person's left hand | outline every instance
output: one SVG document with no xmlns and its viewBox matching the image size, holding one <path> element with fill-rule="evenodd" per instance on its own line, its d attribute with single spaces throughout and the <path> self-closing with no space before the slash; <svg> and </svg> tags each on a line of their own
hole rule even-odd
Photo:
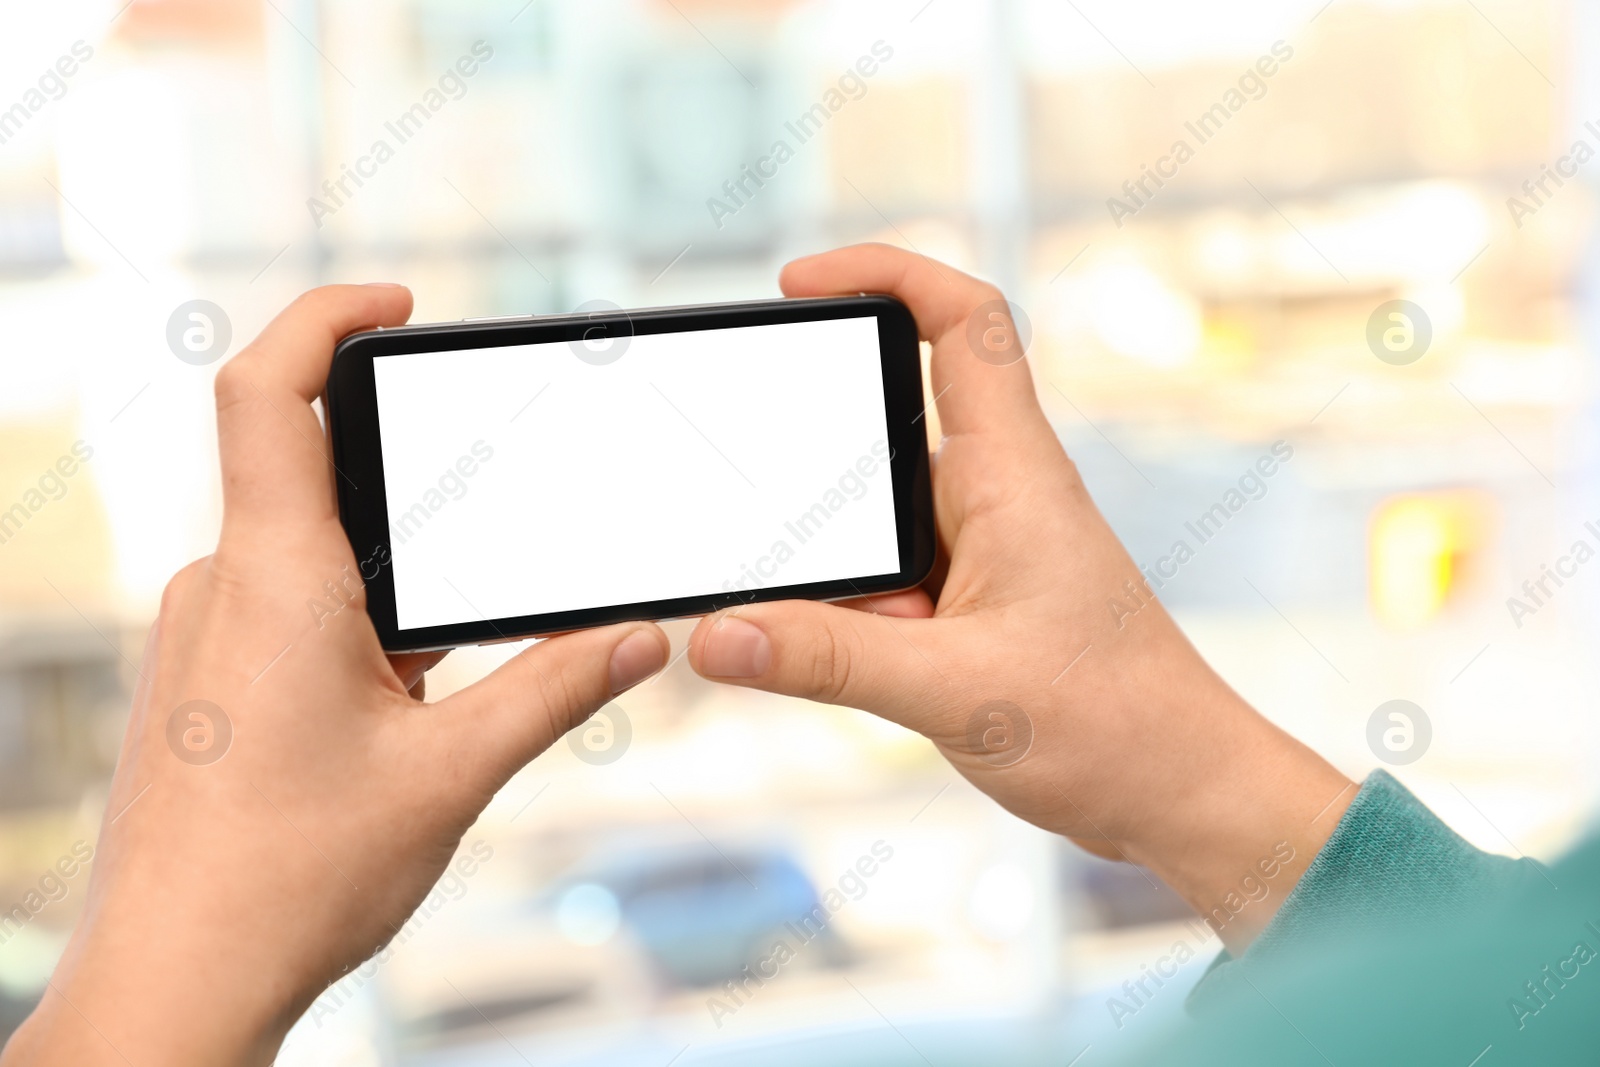
<svg viewBox="0 0 1600 1067">
<path fill-rule="evenodd" d="M 374 953 L 396 933 L 444 871 L 465 832 L 508 777 L 616 694 L 660 669 L 668 657 L 666 636 L 652 623 L 628 623 L 561 636 L 530 646 L 488 677 L 438 704 L 421 703 L 420 675 L 438 656 L 385 657 L 366 613 L 355 559 L 337 516 L 331 463 L 312 401 L 321 393 L 335 343 L 353 331 L 407 321 L 411 295 L 399 286 L 330 286 L 303 295 L 218 374 L 216 392 L 225 511 L 217 552 L 183 569 L 168 586 L 151 633 L 93 867 L 85 914 L 37 1010 L 6 1047 L 3 1063 L 268 1064 L 289 1027 L 326 985 Z M 332 603 L 326 583 L 353 593 L 346 605 L 318 622 L 308 602 Z"/>
</svg>

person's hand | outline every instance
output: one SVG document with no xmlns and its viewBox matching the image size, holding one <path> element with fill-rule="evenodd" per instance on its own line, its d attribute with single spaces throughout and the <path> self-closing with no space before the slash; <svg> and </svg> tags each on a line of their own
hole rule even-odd
<svg viewBox="0 0 1600 1067">
<path fill-rule="evenodd" d="M 337 516 L 332 471 L 313 402 L 323 388 L 335 342 L 354 330 L 405 323 L 411 308 L 410 292 L 398 286 L 332 286 L 302 296 L 220 372 L 215 385 L 225 511 L 217 552 L 181 571 L 168 586 L 150 637 L 98 847 L 84 916 L 37 1010 L 7 1047 L 4 1063 L 268 1064 L 288 1028 L 325 987 L 393 937 L 444 871 L 466 830 L 508 777 L 618 692 L 642 680 L 667 662 L 666 635 L 649 623 L 615 625 L 539 642 L 472 686 L 437 704 L 421 703 L 421 674 L 438 656 L 385 657 L 366 613 L 354 557 Z M 319 620 L 308 603 L 332 604 L 331 588 L 348 604 Z"/>
<path fill-rule="evenodd" d="M 929 587 L 843 606 L 792 600 L 739 607 L 704 619 L 691 636 L 689 662 L 705 678 L 872 711 L 927 736 L 963 775 L 1021 818 L 1075 839 L 1098 854 L 1149 865 L 1203 914 L 1239 896 L 1241 880 L 1273 869 L 1270 898 L 1214 924 L 1234 949 L 1258 933 L 1330 832 L 1355 792 L 1350 780 L 1257 714 L 1206 665 L 1164 610 L 1096 508 L 1044 414 L 997 289 L 926 258 L 883 245 L 864 245 L 796 260 L 781 275 L 784 293 L 794 298 L 876 291 L 907 303 L 932 351 L 931 384 L 944 434 L 934 457 L 933 486 L 941 551 L 947 558 Z M 978 356 L 972 337 L 1000 346 Z"/>
</svg>

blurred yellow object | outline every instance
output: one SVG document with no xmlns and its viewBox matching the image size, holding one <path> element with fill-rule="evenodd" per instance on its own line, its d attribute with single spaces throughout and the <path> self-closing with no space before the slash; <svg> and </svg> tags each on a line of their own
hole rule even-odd
<svg viewBox="0 0 1600 1067">
<path fill-rule="evenodd" d="M 47 422 L 11 422 L 0 426 L 0 616 L 40 609 L 61 613 L 73 604 L 95 605 L 104 601 L 114 573 L 114 547 L 96 481 L 93 446 L 84 440 L 74 440 L 76 420 L 67 417 Z"/>
<path fill-rule="evenodd" d="M 1219 375 L 1238 374 L 1249 370 L 1253 365 L 1259 352 L 1259 346 L 1250 322 L 1246 317 L 1235 312 L 1222 312 L 1212 311 L 1204 317 L 1200 355 L 1203 367 L 1208 372 Z"/>
<path fill-rule="evenodd" d="M 1374 612 L 1387 626 L 1410 630 L 1424 625 L 1440 613 L 1461 582 L 1462 573 L 1472 552 L 1482 543 L 1488 505 L 1483 493 L 1468 491 L 1444 491 L 1391 497 L 1380 504 L 1374 513 L 1369 532 L 1370 595 Z"/>
</svg>

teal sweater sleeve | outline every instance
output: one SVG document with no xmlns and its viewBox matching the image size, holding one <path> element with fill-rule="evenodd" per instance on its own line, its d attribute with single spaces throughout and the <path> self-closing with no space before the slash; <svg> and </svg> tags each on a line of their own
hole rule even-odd
<svg viewBox="0 0 1600 1067">
<path fill-rule="evenodd" d="M 1189 1005 L 1193 1011 L 1270 963 L 1354 932 L 1380 936 L 1411 927 L 1421 918 L 1431 920 L 1463 915 L 1483 901 L 1539 875 L 1533 860 L 1512 859 L 1479 851 L 1456 834 L 1387 772 L 1376 770 L 1367 778 L 1324 847 L 1320 850 L 1271 922 L 1240 959 L 1223 952 L 1190 994 Z"/>
<path fill-rule="evenodd" d="M 1318 1067 L 1377 1064 L 1440 1064 L 1458 1067 L 1559 1067 L 1600 1063 L 1600 837 L 1592 837 L 1552 866 L 1489 855 L 1465 843 L 1387 774 L 1373 773 L 1267 929 L 1239 958 L 1220 957 L 1191 993 L 1186 1021 L 1149 1041 L 1106 1048 L 1110 1063 L 1172 1067 Z"/>
</svg>

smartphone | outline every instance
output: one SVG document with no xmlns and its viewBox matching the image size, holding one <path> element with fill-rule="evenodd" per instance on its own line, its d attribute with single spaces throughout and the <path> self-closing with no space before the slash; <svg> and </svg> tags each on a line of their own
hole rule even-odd
<svg viewBox="0 0 1600 1067">
<path fill-rule="evenodd" d="M 916 325 L 906 306 L 888 296 L 864 295 L 430 324 L 373 330 L 346 337 L 336 349 L 324 397 L 341 519 L 359 564 L 370 615 L 386 651 L 425 651 L 528 637 L 620 621 L 697 616 L 738 604 L 789 598 L 829 600 L 869 596 L 916 586 L 931 570 L 935 543 L 923 386 Z"/>
</svg>

